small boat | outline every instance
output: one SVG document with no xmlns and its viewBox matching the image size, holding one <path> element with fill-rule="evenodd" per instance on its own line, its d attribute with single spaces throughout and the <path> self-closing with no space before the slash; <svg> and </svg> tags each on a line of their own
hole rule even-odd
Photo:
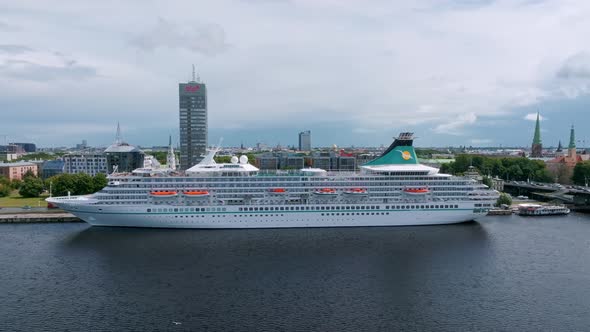
<svg viewBox="0 0 590 332">
<path fill-rule="evenodd" d="M 317 195 L 328 196 L 336 196 L 337 194 L 336 190 L 332 188 L 324 188 L 317 190 L 313 193 Z"/>
<path fill-rule="evenodd" d="M 404 192 L 405 193 L 411 195 L 424 195 L 429 193 L 430 192 L 428 189 L 428 188 L 421 187 L 419 188 L 407 188 L 403 190 Z"/>
<path fill-rule="evenodd" d="M 563 206 L 548 205 L 530 204 L 520 204 L 518 207 L 517 214 L 521 216 L 538 216 L 561 215 L 565 215 L 570 213 L 570 211 L 567 207 Z"/>
<path fill-rule="evenodd" d="M 175 197 L 179 194 L 175 191 L 152 191 L 151 193 L 150 191 L 150 196 L 155 197 Z"/>
<path fill-rule="evenodd" d="M 362 188 L 354 188 L 344 191 L 345 194 L 357 196 L 363 196 L 368 194 L 366 189 Z"/>
<path fill-rule="evenodd" d="M 270 188 L 269 191 L 271 194 L 283 194 L 287 192 L 286 189 L 282 188 Z"/>
<path fill-rule="evenodd" d="M 183 194 L 184 196 L 191 197 L 205 197 L 209 196 L 209 192 L 204 190 L 190 190 L 188 191 L 184 191 Z"/>
</svg>

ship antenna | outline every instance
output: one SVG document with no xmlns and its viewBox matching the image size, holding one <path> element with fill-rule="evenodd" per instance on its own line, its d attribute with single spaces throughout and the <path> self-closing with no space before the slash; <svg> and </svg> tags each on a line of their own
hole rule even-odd
<svg viewBox="0 0 590 332">
<path fill-rule="evenodd" d="M 195 81 L 195 67 L 193 63 L 192 68 L 192 81 Z"/>
</svg>

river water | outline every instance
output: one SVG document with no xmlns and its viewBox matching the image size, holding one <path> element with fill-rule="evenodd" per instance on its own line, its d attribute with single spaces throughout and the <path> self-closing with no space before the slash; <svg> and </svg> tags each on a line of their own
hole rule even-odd
<svg viewBox="0 0 590 332">
<path fill-rule="evenodd" d="M 543 330 L 582 331 L 590 327 L 590 215 L 573 214 L 561 217 L 486 217 L 477 222 L 458 225 L 410 227 L 234 230 L 196 230 L 97 228 L 81 223 L 0 225 L 0 331 L 292 331 L 488 330 L 535 331 Z"/>
</svg>

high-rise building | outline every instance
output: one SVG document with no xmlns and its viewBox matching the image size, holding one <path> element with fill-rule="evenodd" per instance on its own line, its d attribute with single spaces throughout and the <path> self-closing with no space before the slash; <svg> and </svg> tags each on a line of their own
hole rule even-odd
<svg viewBox="0 0 590 332">
<path fill-rule="evenodd" d="M 536 123 L 533 141 L 532 144 L 530 157 L 537 158 L 543 157 L 542 156 L 542 146 L 540 132 L 540 116 L 538 112 L 537 114 Z"/>
<path fill-rule="evenodd" d="M 11 145 L 15 145 L 20 147 L 27 153 L 32 153 L 36 152 L 36 145 L 33 143 L 10 143 Z"/>
<path fill-rule="evenodd" d="M 311 151 L 311 131 L 307 130 L 299 133 L 299 151 Z"/>
<path fill-rule="evenodd" d="M 199 77 L 195 77 L 194 65 L 193 68 L 193 79 L 187 83 L 179 83 L 179 108 L 180 130 L 180 169 L 185 170 L 200 162 L 206 152 L 208 131 L 207 108 L 207 100 L 206 85 L 200 81 Z"/>
</svg>

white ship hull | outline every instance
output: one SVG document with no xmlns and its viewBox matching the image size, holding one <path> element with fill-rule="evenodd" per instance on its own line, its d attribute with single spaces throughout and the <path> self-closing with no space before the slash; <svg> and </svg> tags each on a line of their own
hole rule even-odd
<svg viewBox="0 0 590 332">
<path fill-rule="evenodd" d="M 185 211 L 171 212 L 146 212 L 162 209 L 162 205 L 136 207 L 130 206 L 114 206 L 110 207 L 72 204 L 56 201 L 59 206 L 93 226 L 151 227 L 156 228 L 202 228 L 206 229 L 229 228 L 283 228 L 314 227 L 352 227 L 385 226 L 435 225 L 459 223 L 471 221 L 487 213 L 473 208 L 473 204 L 466 203 L 460 204 L 455 208 L 400 210 L 378 206 L 374 209 L 360 210 L 310 211 L 239 211 L 238 207 L 228 207 L 226 211 L 204 212 Z"/>
</svg>

